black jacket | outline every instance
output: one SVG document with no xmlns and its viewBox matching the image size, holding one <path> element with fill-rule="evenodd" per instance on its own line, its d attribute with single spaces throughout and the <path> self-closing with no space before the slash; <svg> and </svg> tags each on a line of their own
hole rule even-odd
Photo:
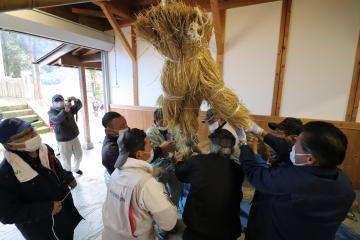
<svg viewBox="0 0 360 240">
<path fill-rule="evenodd" d="M 78 99 L 77 99 L 74 104 L 71 108 L 69 112 L 67 112 L 63 109 L 59 110 L 52 107 L 50 109 L 48 112 L 49 118 L 52 122 L 54 126 L 54 131 L 56 136 L 56 140 L 60 142 L 63 142 L 70 141 L 76 138 L 79 134 L 79 130 L 75 120 L 74 116 L 82 107 L 82 102 Z"/>
<path fill-rule="evenodd" d="M 253 204 L 251 208 L 245 240 L 303 240 L 307 239 L 312 240 L 331 240 L 335 239 L 335 233 L 348 212 L 355 197 L 350 180 L 343 174 L 341 170 L 335 168 L 330 169 L 308 166 L 297 166 L 275 167 L 269 168 L 265 165 L 257 160 L 259 156 L 252 153 L 248 146 L 242 146 L 241 151 L 240 160 L 246 176 L 249 181 L 255 188 L 259 192 L 264 195 Z"/>
<path fill-rule="evenodd" d="M 119 154 L 119 150 L 118 146 L 117 141 L 118 138 L 114 136 L 106 135 L 103 142 L 102 151 L 102 162 L 103 166 L 107 169 L 108 173 L 111 175 L 114 170 L 115 170 L 114 166 Z"/>
<path fill-rule="evenodd" d="M 39 158 L 35 159 L 31 159 L 25 152 L 16 152 L 19 156 L 35 170 L 39 175 L 27 182 L 20 183 L 16 177 L 10 164 L 4 159 L 0 165 L 0 221 L 4 224 L 15 224 L 25 238 L 33 240 L 55 240 L 52 230 L 52 217 L 53 201 L 61 201 L 69 191 L 68 184 L 74 180 L 72 173 L 64 170 L 59 162 L 55 157 L 54 152 L 49 146 L 49 160 L 52 171 L 42 166 Z M 55 226 L 54 229 L 57 236 L 62 240 L 72 240 L 75 228 L 82 218 L 74 205 L 71 194 L 62 202 L 63 209 L 54 217 Z"/>
<path fill-rule="evenodd" d="M 242 199 L 242 193 L 241 189 L 244 176 L 241 167 L 232 160 L 221 156 L 217 154 L 201 154 L 192 157 L 182 162 L 177 163 L 175 173 L 179 180 L 186 183 L 191 183 L 191 189 L 185 207 L 183 218 L 184 222 L 189 230 L 195 235 L 197 240 L 208 239 L 222 239 L 227 240 L 236 239 L 241 234 L 240 213 L 240 203 Z"/>
</svg>

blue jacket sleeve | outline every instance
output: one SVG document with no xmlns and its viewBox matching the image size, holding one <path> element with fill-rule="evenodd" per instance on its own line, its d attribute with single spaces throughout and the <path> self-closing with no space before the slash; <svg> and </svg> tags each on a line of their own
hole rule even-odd
<svg viewBox="0 0 360 240">
<path fill-rule="evenodd" d="M 65 120 L 66 118 L 66 114 L 67 114 L 64 109 L 62 110 L 58 113 L 54 112 L 56 111 L 51 111 L 51 110 L 48 112 L 49 118 L 54 124 L 59 124 Z"/>
<path fill-rule="evenodd" d="M 81 109 L 83 105 L 82 104 L 81 100 L 79 99 L 78 98 L 75 102 L 75 103 L 71 108 L 72 113 L 75 114 Z"/>
<path fill-rule="evenodd" d="M 247 145 L 243 145 L 241 148 L 240 161 L 245 174 L 250 183 L 254 186 L 256 190 L 266 193 L 277 194 L 285 194 L 291 192 L 291 179 L 295 176 L 293 176 L 291 168 L 274 167 L 270 168 L 263 163 L 266 161 L 261 161 L 260 155 L 254 155 L 253 153 Z"/>
<path fill-rule="evenodd" d="M 291 151 L 292 145 L 284 139 L 282 138 L 277 137 L 271 134 L 267 134 L 264 138 L 264 142 L 270 146 L 275 152 L 277 155 L 279 160 L 281 161 L 290 163 L 289 155 Z"/>
</svg>

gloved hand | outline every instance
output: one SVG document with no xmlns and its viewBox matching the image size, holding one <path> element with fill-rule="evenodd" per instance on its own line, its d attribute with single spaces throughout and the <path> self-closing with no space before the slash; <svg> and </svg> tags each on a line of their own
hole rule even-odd
<svg viewBox="0 0 360 240">
<path fill-rule="evenodd" d="M 253 121 L 252 120 L 250 128 L 246 130 L 257 135 L 262 135 L 262 134 L 264 131 L 264 129 L 262 128 Z"/>
<path fill-rule="evenodd" d="M 152 174 L 154 178 L 161 176 L 163 171 L 162 168 L 158 167 L 153 167 L 153 174 Z"/>
<path fill-rule="evenodd" d="M 161 148 L 163 154 L 166 154 L 170 152 L 174 152 L 176 148 L 175 142 L 173 141 L 167 141 L 163 142 L 159 147 Z"/>
<path fill-rule="evenodd" d="M 246 144 L 247 142 L 246 134 L 243 128 L 239 127 L 241 128 L 237 128 L 236 131 L 237 136 L 239 140 L 240 144 Z"/>
</svg>

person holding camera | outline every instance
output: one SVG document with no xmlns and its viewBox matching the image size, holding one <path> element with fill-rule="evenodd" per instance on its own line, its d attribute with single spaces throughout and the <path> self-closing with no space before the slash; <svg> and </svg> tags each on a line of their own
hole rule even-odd
<svg viewBox="0 0 360 240">
<path fill-rule="evenodd" d="M 54 126 L 54 130 L 58 144 L 58 148 L 61 156 L 62 164 L 65 170 L 75 172 L 80 175 L 84 173 L 79 169 L 82 158 L 82 151 L 80 142 L 78 138 L 79 130 L 76 122 L 77 118 L 77 113 L 82 107 L 82 103 L 80 100 L 73 96 L 69 98 L 65 101 L 62 95 L 57 94 L 52 97 L 52 105 L 48 113 L 50 120 Z M 71 161 L 72 155 L 74 155 L 74 163 L 72 166 Z M 76 115 L 76 121 L 74 116 L 74 115 Z"/>
</svg>

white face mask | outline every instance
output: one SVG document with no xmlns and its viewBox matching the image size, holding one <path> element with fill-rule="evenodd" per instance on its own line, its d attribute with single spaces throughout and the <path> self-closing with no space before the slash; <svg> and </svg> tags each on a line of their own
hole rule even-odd
<svg viewBox="0 0 360 240">
<path fill-rule="evenodd" d="M 120 130 L 119 131 L 118 133 L 119 135 L 124 133 L 127 131 L 128 131 L 129 128 L 128 127 Z"/>
<path fill-rule="evenodd" d="M 313 154 L 307 154 L 309 153 L 303 154 L 296 154 L 295 147 L 295 145 L 293 145 L 292 150 L 290 153 L 290 159 L 293 164 L 293 165 L 298 166 L 303 166 L 307 164 L 305 163 L 296 163 L 296 156 L 309 156 Z"/>
<path fill-rule="evenodd" d="M 24 143 L 25 147 L 20 149 L 17 149 L 18 151 L 33 152 L 39 149 L 41 145 L 42 141 L 40 136 L 38 135 L 30 139 L 25 141 Z"/>
<path fill-rule="evenodd" d="M 211 134 L 212 133 L 219 127 L 219 125 L 217 121 L 211 124 L 210 123 L 208 127 Z"/>
<path fill-rule="evenodd" d="M 159 127 L 157 128 L 161 131 L 166 131 L 167 129 L 167 127 Z"/>
<path fill-rule="evenodd" d="M 54 102 L 53 104 L 55 108 L 59 109 L 64 107 L 64 102 L 63 101 L 61 102 Z"/>
<path fill-rule="evenodd" d="M 154 156 L 154 152 L 153 149 L 151 149 L 149 157 L 146 161 L 149 163 L 153 160 Z"/>
</svg>

